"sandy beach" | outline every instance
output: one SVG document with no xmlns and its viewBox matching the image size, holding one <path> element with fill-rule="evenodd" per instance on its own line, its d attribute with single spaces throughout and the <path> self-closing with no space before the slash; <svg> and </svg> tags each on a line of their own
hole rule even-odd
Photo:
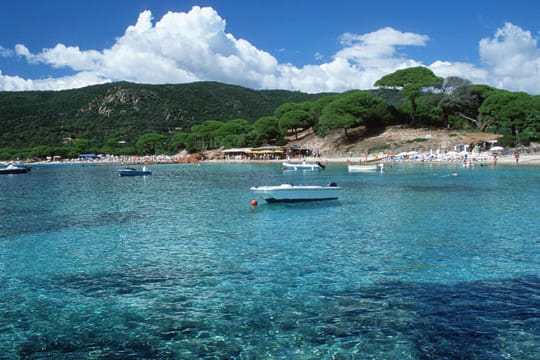
<svg viewBox="0 0 540 360">
<path fill-rule="evenodd" d="M 185 161 L 185 157 L 180 155 L 174 156 L 161 155 L 140 157 L 141 156 L 123 157 L 106 157 L 97 159 L 89 160 L 72 159 L 68 160 L 57 161 L 25 162 L 26 165 L 63 164 L 87 164 L 116 166 L 135 165 L 190 163 L 280 163 L 285 161 L 298 162 L 318 162 L 335 164 L 346 163 L 349 161 L 354 164 L 365 162 L 366 156 L 328 156 L 285 159 L 262 159 L 258 160 L 246 159 L 224 159 L 215 154 L 211 157 L 206 159 Z M 540 166 L 540 153 L 536 153 L 530 154 L 520 154 L 518 163 L 513 153 L 497 156 L 496 165 L 527 165 Z M 394 157 L 394 160 L 387 158 L 382 159 L 385 162 L 427 162 L 435 164 L 460 163 L 464 162 L 464 156 L 462 155 L 449 159 L 442 160 L 430 159 L 430 153 L 419 153 L 414 156 L 400 159 Z M 472 160 L 472 164 L 481 163 L 490 165 L 495 164 L 493 156 L 487 153 L 477 154 L 468 153 L 467 159 Z M 369 154 L 366 161 L 371 162 L 381 160 L 380 156 L 376 154 Z"/>
<path fill-rule="evenodd" d="M 520 154 L 518 165 L 540 165 L 540 154 Z M 516 164 L 516 161 L 513 155 L 509 155 L 498 158 L 498 163 L 501 164 Z"/>
<path fill-rule="evenodd" d="M 520 154 L 517 164 L 513 154 L 503 155 L 497 157 L 496 165 L 529 165 L 540 166 L 540 153 L 533 154 Z M 304 159 L 308 162 L 313 161 L 320 161 L 328 163 L 345 163 L 349 161 L 353 163 L 360 163 L 364 161 L 364 157 L 354 157 L 332 157 L 310 158 Z M 487 164 L 493 164 L 494 160 L 493 156 L 489 155 L 481 160 L 476 160 L 473 162 L 479 162 Z M 426 158 L 428 154 L 419 154 L 417 159 L 396 160 L 396 161 L 417 162 L 422 162 L 422 157 Z M 451 161 L 434 161 L 424 160 L 423 162 L 442 163 L 440 164 L 461 162 L 462 159 L 457 158 Z M 375 160 L 374 156 L 370 155 L 367 162 L 371 162 Z M 301 161 L 300 159 L 292 160 L 293 161 Z M 385 161 L 393 161 L 391 160 L 382 160 Z"/>
</svg>

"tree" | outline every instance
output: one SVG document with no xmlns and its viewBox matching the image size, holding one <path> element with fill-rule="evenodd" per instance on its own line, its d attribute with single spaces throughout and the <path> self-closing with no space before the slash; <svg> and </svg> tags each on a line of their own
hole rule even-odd
<svg viewBox="0 0 540 360">
<path fill-rule="evenodd" d="M 417 124 L 417 109 L 416 98 L 428 89 L 433 88 L 440 87 L 442 79 L 434 75 L 432 71 L 425 67 L 420 66 L 400 70 L 384 76 L 375 82 L 374 86 L 389 89 L 398 89 L 409 99 L 411 106 L 411 126 L 415 127 Z"/>
<path fill-rule="evenodd" d="M 316 100 L 316 101 L 312 102 L 310 108 L 310 117 L 314 122 L 315 131 L 318 132 L 318 127 L 319 123 L 324 107 L 329 104 L 336 99 L 339 95 L 328 95 L 330 96 L 325 96 Z"/>
<path fill-rule="evenodd" d="M 77 157 L 79 154 L 84 153 L 89 153 L 93 152 L 92 145 L 91 147 L 92 142 L 91 140 L 85 139 L 78 139 L 73 142 L 71 147 L 74 149 L 73 157 Z"/>
<path fill-rule="evenodd" d="M 163 144 L 167 138 L 165 135 L 154 133 L 148 133 L 139 137 L 136 143 L 137 148 L 140 154 L 149 154 L 154 155 L 159 150 L 164 148 Z"/>
<path fill-rule="evenodd" d="M 298 139 L 298 133 L 299 129 L 303 129 L 308 127 L 309 121 L 309 113 L 303 110 L 293 110 L 284 113 L 279 119 L 279 126 L 281 130 L 285 132 L 292 129 L 296 139 Z"/>
<path fill-rule="evenodd" d="M 441 109 L 439 105 L 439 101 L 437 97 L 431 96 L 421 96 L 416 100 L 417 108 L 417 115 L 418 123 L 423 126 L 434 127 L 439 128 L 443 126 L 441 114 Z"/>
<path fill-rule="evenodd" d="M 280 138 L 282 134 L 279 127 L 279 123 L 277 118 L 273 116 L 266 116 L 260 118 L 253 123 L 253 129 L 255 136 L 256 142 L 260 144 L 265 143 L 269 143 L 276 140 Z"/>
<path fill-rule="evenodd" d="M 119 146 L 119 142 L 118 138 L 114 137 L 106 140 L 105 145 L 101 148 L 101 152 L 107 154 L 117 154 L 118 152 L 117 150 Z"/>
<path fill-rule="evenodd" d="M 216 130 L 216 141 L 218 145 L 230 148 L 231 147 L 239 147 L 247 145 L 246 143 L 247 135 L 251 132 L 252 128 L 252 124 L 248 121 L 244 119 L 237 119 L 224 122 L 220 128 Z"/>
<path fill-rule="evenodd" d="M 467 85 L 469 86 L 458 87 L 454 92 L 454 97 L 455 101 L 452 105 L 453 113 L 457 115 L 461 118 L 471 122 L 482 132 L 492 123 L 494 119 L 486 117 L 480 117 L 479 109 L 485 100 L 493 91 L 498 91 L 496 89 L 486 85 Z"/>
<path fill-rule="evenodd" d="M 185 148 L 186 149 L 190 148 L 190 144 L 191 145 L 189 140 L 190 134 L 186 132 L 177 132 L 175 133 L 174 133 L 171 139 L 171 146 L 175 149 L 177 150 L 181 148 Z"/>
<path fill-rule="evenodd" d="M 528 94 L 520 92 L 511 92 L 503 90 L 495 90 L 490 94 L 482 104 L 479 109 L 481 119 L 485 119 L 494 122 L 497 126 L 511 129 L 511 135 L 516 136 L 516 129 L 523 129 L 526 118 L 533 104 L 533 98 Z"/>
<path fill-rule="evenodd" d="M 472 83 L 468 80 L 453 76 L 444 79 L 441 89 L 441 97 L 439 103 L 441 111 L 441 120 L 443 127 L 447 128 L 449 125 L 449 116 L 458 111 L 462 106 L 465 99 L 461 96 L 465 94 L 464 89 L 467 89 Z"/>
<path fill-rule="evenodd" d="M 191 131 L 193 141 L 195 141 L 194 146 L 200 150 L 205 150 L 209 148 L 214 148 L 216 145 L 216 134 L 218 130 L 225 124 L 221 121 L 211 120 L 206 120 L 200 124 L 192 126 Z"/>
<path fill-rule="evenodd" d="M 298 110 L 308 112 L 310 111 L 311 102 L 306 102 L 298 103 L 288 102 L 278 106 L 274 112 L 274 116 L 279 119 L 286 113 L 291 111 Z"/>
<path fill-rule="evenodd" d="M 529 114 L 526 119 L 525 126 L 523 133 L 527 135 L 532 141 L 536 141 L 536 142 L 540 141 L 540 111 L 536 111 Z"/>
<path fill-rule="evenodd" d="M 366 91 L 353 90 L 336 97 L 335 99 L 323 108 L 318 124 L 322 133 L 343 127 L 346 136 L 348 136 L 347 129 L 362 125 L 369 129 L 384 127 L 384 121 L 388 114 L 388 108 L 382 99 Z"/>
<path fill-rule="evenodd" d="M 50 146 L 44 145 L 40 145 L 33 147 L 30 151 L 29 157 L 36 158 L 43 159 L 47 157 L 47 156 L 51 156 L 53 152 L 53 150 Z"/>
</svg>

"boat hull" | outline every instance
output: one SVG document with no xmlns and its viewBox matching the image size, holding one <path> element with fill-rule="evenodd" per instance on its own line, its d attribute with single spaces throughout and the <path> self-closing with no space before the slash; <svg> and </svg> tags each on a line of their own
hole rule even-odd
<svg viewBox="0 0 540 360">
<path fill-rule="evenodd" d="M 341 191 L 341 187 L 333 186 L 295 186 L 288 184 L 284 184 L 277 186 L 266 186 L 252 187 L 251 190 L 269 203 L 286 202 L 309 202 L 314 201 L 337 200 Z"/>
<path fill-rule="evenodd" d="M 370 164 L 368 165 L 348 165 L 348 172 L 355 173 L 374 172 L 378 171 L 382 171 L 382 166 L 378 164 Z"/>
<path fill-rule="evenodd" d="M 30 172 L 30 168 L 25 166 L 16 166 L 10 165 L 8 166 L 0 169 L 0 175 L 5 174 L 3 175 L 14 174 L 23 174 L 28 173 Z"/>
<path fill-rule="evenodd" d="M 124 177 L 133 176 L 145 176 L 150 175 L 153 173 L 151 171 L 145 170 L 134 170 L 124 169 L 122 170 L 118 170 L 118 176 Z"/>
<path fill-rule="evenodd" d="M 323 169 L 323 167 L 318 163 L 294 163 L 284 162 L 283 164 L 282 162 L 282 167 L 283 171 L 318 171 Z"/>
</svg>

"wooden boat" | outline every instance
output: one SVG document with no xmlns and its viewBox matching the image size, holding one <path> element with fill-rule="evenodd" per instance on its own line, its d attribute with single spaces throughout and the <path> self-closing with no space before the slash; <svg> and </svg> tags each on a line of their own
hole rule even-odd
<svg viewBox="0 0 540 360">
<path fill-rule="evenodd" d="M 261 197 L 266 201 L 270 203 L 279 202 L 304 202 L 311 201 L 334 200 L 338 198 L 342 188 L 338 187 L 336 183 L 331 183 L 327 186 L 307 185 L 301 185 L 283 184 L 275 186 L 258 186 L 250 188 L 253 192 Z"/>
<path fill-rule="evenodd" d="M 140 170 L 134 168 L 128 167 L 129 168 L 120 169 L 116 172 L 118 172 L 118 176 L 143 176 L 150 175 L 153 173 L 145 167 L 144 167 Z"/>
</svg>

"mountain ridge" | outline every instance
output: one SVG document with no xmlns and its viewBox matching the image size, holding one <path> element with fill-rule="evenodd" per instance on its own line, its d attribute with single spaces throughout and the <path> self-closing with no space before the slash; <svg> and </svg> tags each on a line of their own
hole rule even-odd
<svg viewBox="0 0 540 360">
<path fill-rule="evenodd" d="M 283 90 L 254 90 L 235 85 L 212 82 L 198 82 L 186 84 L 149 85 L 124 82 L 116 82 L 77 89 L 52 91 L 0 92 L 0 147 L 29 147 L 41 145 L 59 146 L 67 139 L 89 139 L 101 145 L 111 138 L 134 142 L 144 133 L 151 132 L 165 133 L 177 130 L 189 131 L 190 127 L 206 120 L 216 120 L 223 121 L 241 118 L 253 122 L 263 116 L 271 116 L 277 107 L 286 102 L 312 101 L 326 94 L 312 94 Z"/>
</svg>

